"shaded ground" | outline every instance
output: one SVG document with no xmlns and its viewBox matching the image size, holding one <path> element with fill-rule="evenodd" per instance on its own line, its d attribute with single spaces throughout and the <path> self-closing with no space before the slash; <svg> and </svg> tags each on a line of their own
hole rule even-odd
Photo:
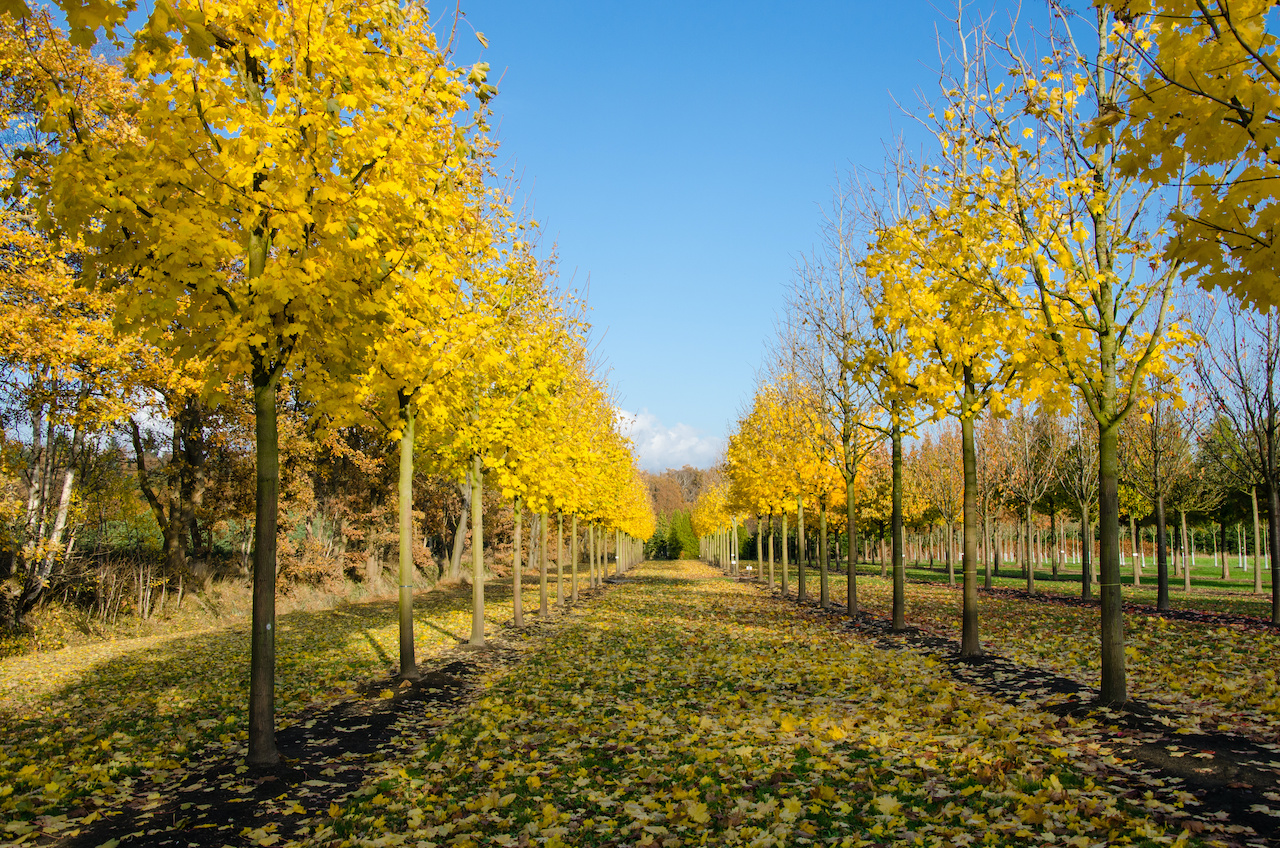
<svg viewBox="0 0 1280 848">
<path fill-rule="evenodd" d="M 396 755 L 403 740 L 431 738 L 471 698 L 483 673 L 509 667 L 520 660 L 525 643 L 558 622 L 556 616 L 542 622 L 530 614 L 523 632 L 509 626 L 484 649 L 476 650 L 461 644 L 421 669 L 423 677 L 412 682 L 387 678 L 366 682 L 357 689 L 357 698 L 309 710 L 276 735 L 283 762 L 272 768 L 248 768 L 238 755 L 209 758 L 161 783 L 141 784 L 126 808 L 102 809 L 91 823 L 40 843 L 76 848 L 129 845 L 217 848 L 230 845 L 268 845 L 308 836 L 318 815 L 323 821 L 331 807 L 358 795 L 374 764 Z M 83 807 L 68 812 L 68 818 L 86 818 L 94 811 Z M 583 590 L 584 601 L 599 591 Z"/>
<path fill-rule="evenodd" d="M 91 848 L 116 842 L 161 846 L 220 846 L 255 841 L 274 833 L 284 840 L 305 835 L 304 814 L 318 814 L 355 793 L 366 777 L 368 764 L 381 759 L 400 735 L 433 733 L 433 716 L 458 708 L 482 667 L 474 658 L 458 657 L 411 684 L 388 680 L 372 682 L 361 689 L 359 698 L 305 714 L 298 723 L 276 734 L 283 763 L 271 769 L 249 769 L 238 759 L 223 758 L 208 760 L 168 783 L 149 786 L 124 810 L 103 811 L 104 816 L 58 844 L 71 848 Z M 485 662 L 508 659 L 511 650 L 494 649 Z M 87 815 L 88 810 L 76 810 L 71 816 Z"/>
<path fill-rule="evenodd" d="M 1069 718 L 1092 717 L 1107 731 L 1098 752 L 1130 759 L 1195 797 L 1199 817 L 1228 823 L 1228 830 L 1252 845 L 1280 846 L 1280 744 L 1262 744 L 1232 733 L 1175 733 L 1168 709 L 1130 700 L 1122 710 L 1099 706 L 1097 690 L 1042 669 L 1019 665 L 992 653 L 978 658 L 960 658 L 957 641 L 914 627 L 895 634 L 888 621 L 863 614 L 856 623 L 845 620 L 845 606 L 831 603 L 826 613 L 840 626 L 878 637 L 875 644 L 888 649 L 909 649 L 937 655 L 957 678 L 1010 702 L 1030 701 L 1066 722 Z M 1178 610 L 1161 613 L 1146 605 L 1126 604 L 1126 612 L 1156 615 L 1214 626 L 1272 627 L 1268 621 L 1251 616 Z M 999 588 L 982 592 L 1051 603 L 1080 606 L 1097 604 L 1074 598 Z M 817 601 L 807 598 L 802 604 L 820 613 Z M 1195 832 L 1197 822 L 1184 823 Z"/>
</svg>

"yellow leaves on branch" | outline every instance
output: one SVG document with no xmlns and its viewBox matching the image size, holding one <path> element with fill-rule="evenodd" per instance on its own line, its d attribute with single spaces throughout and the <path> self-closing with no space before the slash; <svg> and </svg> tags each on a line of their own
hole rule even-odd
<svg viewBox="0 0 1280 848">
<path fill-rule="evenodd" d="M 466 80 L 438 49 L 423 10 L 342 2 L 326 8 L 325 39 L 313 39 L 314 12 L 243 2 L 206 7 L 159 6 L 125 59 L 125 69 L 137 93 L 127 135 L 106 140 L 101 130 L 77 122 L 83 109 L 47 110 L 42 121 L 62 142 L 49 164 L 49 206 L 59 225 L 82 233 L 89 248 L 86 274 L 106 273 L 117 278 L 117 319 L 141 328 L 174 327 L 174 353 L 210 357 L 210 384 L 301 355 L 314 371 L 341 371 L 368 346 L 395 269 L 404 259 L 456 221 L 456 204 L 441 203 L 438 196 L 473 155 L 465 120 L 469 109 Z M 369 31 L 379 31 L 381 50 L 366 50 Z M 50 91 L 61 81 L 46 79 Z"/>
<path fill-rule="evenodd" d="M 1273 62 L 1277 46 L 1275 28 L 1267 23 L 1274 6 L 1264 0 L 1221 0 L 1211 3 L 1174 0 L 1135 3 L 1124 0 L 1108 0 L 1106 6 L 1124 15 L 1115 26 L 1116 41 L 1140 51 L 1144 66 L 1128 77 L 1134 81 L 1123 94 L 1127 121 L 1121 132 L 1125 146 L 1122 167 L 1158 184 L 1186 184 L 1183 208 L 1175 211 L 1172 222 L 1177 232 L 1167 245 L 1168 255 L 1183 259 L 1204 288 L 1223 288 L 1241 300 L 1263 309 L 1280 303 L 1280 273 L 1276 259 L 1277 205 L 1274 200 L 1280 167 L 1274 153 L 1280 140 L 1280 83 Z"/>
</svg>

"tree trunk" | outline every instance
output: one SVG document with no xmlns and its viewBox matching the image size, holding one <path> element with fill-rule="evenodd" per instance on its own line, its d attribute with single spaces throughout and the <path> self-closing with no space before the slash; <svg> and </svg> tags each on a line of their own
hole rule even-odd
<svg viewBox="0 0 1280 848">
<path fill-rule="evenodd" d="M 1184 593 L 1190 593 L 1192 585 L 1192 574 L 1194 562 L 1194 552 L 1187 527 L 1185 509 L 1179 509 L 1181 528 L 1181 538 L 1183 563 Z"/>
<path fill-rule="evenodd" d="M 850 619 L 856 619 L 858 615 L 857 574 L 855 562 L 857 558 L 856 549 L 857 539 L 856 520 L 855 477 L 854 473 L 848 473 L 846 477 L 846 511 L 847 531 L 849 546 L 846 565 L 847 573 L 846 610 Z"/>
<path fill-rule="evenodd" d="M 775 581 L 774 563 L 775 551 L 775 542 L 774 515 L 770 513 L 768 519 L 768 589 L 772 591 Z"/>
<path fill-rule="evenodd" d="M 905 629 L 905 564 L 903 514 L 903 449 L 901 427 L 895 424 L 891 431 L 892 468 L 891 507 L 891 521 L 893 576 L 892 629 L 897 632 Z"/>
<path fill-rule="evenodd" d="M 1052 577 L 1056 580 L 1059 576 L 1061 565 L 1061 557 L 1062 547 L 1059 540 L 1057 517 L 1057 509 L 1053 508 L 1050 513 L 1051 522 L 1050 533 L 1050 538 L 1052 546 L 1050 554 L 1051 562 L 1051 569 Z"/>
<path fill-rule="evenodd" d="M 1133 559 L 1132 563 L 1133 577 L 1133 585 L 1137 586 L 1141 585 L 1142 542 L 1137 530 L 1135 518 L 1130 514 L 1131 543 L 1133 550 Z"/>
<path fill-rule="evenodd" d="M 1260 594 L 1263 588 L 1261 558 L 1262 550 L 1259 516 L 1257 501 L 1257 485 L 1251 487 L 1252 511 L 1254 530 L 1254 547 L 1253 566 L 1254 586 L 1253 591 Z"/>
<path fill-rule="evenodd" d="M 1216 530 L 1212 521 L 1210 525 L 1213 547 L 1214 566 L 1220 568 L 1221 579 L 1225 581 L 1230 577 L 1225 535 L 1225 526 L 1219 523 Z M 1222 546 L 1219 545 L 1219 531 L 1222 535 Z"/>
<path fill-rule="evenodd" d="M 543 512 L 538 515 L 539 537 L 539 617 L 545 618 L 548 613 L 548 580 L 547 565 L 548 539 L 547 514 Z"/>
<path fill-rule="evenodd" d="M 1081 502 L 1080 507 L 1081 539 L 1081 598 L 1087 600 L 1092 599 L 1092 545 L 1086 543 L 1091 537 L 1089 525 L 1089 505 Z"/>
<path fill-rule="evenodd" d="M 571 601 L 576 604 L 578 600 L 578 561 L 579 557 L 578 542 L 577 514 L 571 516 L 570 544 L 571 550 L 570 558 L 571 560 Z"/>
<path fill-rule="evenodd" d="M 587 530 L 590 546 L 590 555 L 589 559 L 590 571 L 590 587 L 594 589 L 598 587 L 598 557 L 596 533 L 596 528 L 594 522 L 588 526 Z"/>
<path fill-rule="evenodd" d="M 1101 659 L 1100 700 L 1106 704 L 1119 705 L 1127 700 L 1124 646 L 1123 602 L 1120 581 L 1119 552 L 1118 456 L 1118 423 L 1108 427 L 1099 424 L 1099 483 L 1100 535 Z"/>
<path fill-rule="evenodd" d="M 993 539 L 989 514 L 985 514 L 983 520 L 983 549 L 984 577 L 984 588 L 989 589 L 993 588 L 993 579 L 992 566 L 994 553 Z"/>
<path fill-rule="evenodd" d="M 965 415 L 961 420 L 963 476 L 964 487 L 963 500 L 963 558 L 962 562 L 963 584 L 962 626 L 960 652 L 960 657 L 973 657 L 981 655 L 977 587 L 977 478 L 973 418 Z M 974 404 L 971 387 L 966 387 L 966 408 L 972 409 Z"/>
<path fill-rule="evenodd" d="M 461 578 L 462 570 L 462 559 L 473 493 L 473 489 L 470 470 L 467 470 L 463 483 L 458 485 L 463 504 L 462 510 L 455 533 L 450 561 L 449 579 L 456 581 Z"/>
<path fill-rule="evenodd" d="M 250 766 L 269 766 L 280 762 L 274 735 L 275 592 L 279 462 L 276 404 L 278 373 L 258 366 L 254 373 L 256 492 L 253 568 L 249 724 L 247 761 Z"/>
<path fill-rule="evenodd" d="M 473 616 L 470 640 L 469 644 L 476 648 L 485 646 L 484 615 L 485 611 L 484 598 L 483 525 L 482 513 L 483 493 L 483 470 L 482 457 L 478 454 L 472 457 L 471 483 L 472 564 L 473 578 Z"/>
<path fill-rule="evenodd" d="M 780 583 L 781 593 L 783 597 L 787 597 L 789 592 L 788 578 L 789 560 L 789 537 L 788 516 L 784 508 L 782 515 L 782 546 L 781 579 Z"/>
<path fill-rule="evenodd" d="M 806 566 L 806 549 L 804 527 L 804 513 L 803 498 L 798 498 L 798 546 L 799 550 L 797 574 L 797 599 L 802 602 L 806 600 L 805 570 Z"/>
<path fill-rule="evenodd" d="M 1157 562 L 1157 610 L 1166 611 L 1170 610 L 1169 589 L 1169 571 L 1166 518 L 1164 497 L 1163 493 L 1158 492 L 1155 503 L 1156 510 Z"/>
<path fill-rule="evenodd" d="M 513 624 L 517 627 L 524 627 L 522 589 L 522 574 L 523 570 L 522 555 L 522 501 L 518 495 L 514 500 L 513 563 Z"/>
<path fill-rule="evenodd" d="M 414 471 L 414 438 L 415 418 L 413 406 L 402 398 L 401 409 L 404 425 L 400 443 L 400 456 L 398 496 L 399 528 L 399 652 L 400 656 L 399 677 L 405 680 L 417 680 L 420 676 L 416 665 L 413 618 L 413 587 L 414 567 L 412 547 L 412 483 Z"/>
<path fill-rule="evenodd" d="M 946 542 L 946 560 L 948 580 L 948 585 L 953 587 L 956 585 L 955 576 L 955 561 L 956 555 L 954 526 L 953 521 L 948 521 L 945 528 Z"/>
<path fill-rule="evenodd" d="M 737 578 L 739 567 L 739 563 L 740 549 L 737 516 L 735 515 L 732 520 L 732 549 L 730 559 L 731 575 Z"/>
<path fill-rule="evenodd" d="M 825 504 L 822 503 L 819 520 L 819 546 L 820 608 L 829 609 L 828 572 L 828 537 Z"/>
<path fill-rule="evenodd" d="M 763 570 L 765 562 L 764 555 L 764 529 L 760 514 L 756 514 L 757 534 L 757 558 L 755 570 L 754 579 L 760 579 L 760 572 Z"/>
<path fill-rule="evenodd" d="M 556 547 L 557 552 L 556 567 L 557 592 L 556 601 L 556 606 L 561 608 L 565 606 L 563 559 L 564 552 L 563 537 L 563 512 L 557 512 L 557 524 Z"/>
<path fill-rule="evenodd" d="M 185 570 L 185 560 L 184 529 L 180 524 L 179 518 L 181 511 L 175 508 L 174 500 L 171 496 L 168 511 L 151 483 L 145 461 L 145 450 L 142 443 L 140 429 L 136 421 L 130 417 L 129 422 L 130 433 L 135 455 L 135 463 L 139 488 L 148 504 L 161 532 L 164 557 L 167 571 L 180 574 Z M 175 458 L 177 451 L 177 439 L 175 438 L 174 452 Z M 170 495 L 174 494 L 174 490 L 170 489 Z"/>
<path fill-rule="evenodd" d="M 1025 516 L 1026 524 L 1025 552 L 1026 556 L 1025 572 L 1026 576 L 1026 592 L 1035 593 L 1035 576 L 1036 564 L 1033 549 L 1033 519 L 1032 506 L 1029 501 L 1026 506 Z"/>
<path fill-rule="evenodd" d="M 997 522 L 994 554 L 993 559 L 993 572 L 996 577 L 1000 576 L 1001 561 L 1004 548 L 1004 534 L 1001 530 L 999 523 Z"/>
<path fill-rule="evenodd" d="M 1277 532 L 1280 527 L 1280 487 L 1274 477 L 1268 486 L 1268 541 L 1270 557 L 1271 589 L 1272 603 L 1271 620 L 1272 624 L 1280 625 L 1280 570 L 1277 565 L 1280 561 L 1280 536 Z"/>
</svg>

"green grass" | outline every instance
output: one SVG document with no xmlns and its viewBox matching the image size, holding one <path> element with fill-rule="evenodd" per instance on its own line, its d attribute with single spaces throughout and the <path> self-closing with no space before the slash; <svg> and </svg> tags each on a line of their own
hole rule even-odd
<svg viewBox="0 0 1280 848">
<path fill-rule="evenodd" d="M 1254 593 L 1252 573 L 1233 570 L 1231 579 L 1222 580 L 1220 568 L 1214 568 L 1210 556 L 1197 557 L 1192 573 L 1192 591 L 1187 593 L 1181 576 L 1173 576 L 1170 564 L 1170 603 L 1173 608 L 1247 615 L 1269 619 L 1271 615 L 1271 576 L 1269 571 L 1263 571 L 1263 593 Z M 1080 597 L 1080 566 L 1065 563 L 1056 576 L 1048 567 L 1037 568 L 1035 580 L 1036 592 Z M 1140 578 L 1140 585 L 1133 585 L 1132 571 L 1126 562 L 1122 567 L 1122 581 L 1125 600 L 1154 606 L 1156 602 L 1156 577 L 1154 564 L 1148 561 L 1148 566 Z M 906 564 L 907 581 L 919 583 L 949 583 L 945 565 L 910 562 Z M 1026 589 L 1026 578 L 1015 568 L 1004 567 L 992 580 L 993 588 Z M 878 578 L 882 572 L 879 563 L 859 563 L 858 570 L 859 577 Z M 818 571 L 806 566 L 806 585 L 811 595 L 816 596 Z M 745 560 L 739 563 L 742 570 L 751 565 L 767 580 L 769 563 L 761 565 L 752 560 Z M 789 563 L 788 584 L 795 591 L 798 570 L 795 563 Z M 832 566 L 831 579 L 839 579 L 847 567 L 843 562 Z M 782 578 L 781 561 L 774 561 L 775 584 L 780 585 Z M 843 604 L 844 590 L 842 581 L 840 593 L 832 595 L 833 600 Z M 960 584 L 963 579 L 958 562 L 955 571 L 955 583 Z M 978 576 L 980 585 L 984 585 L 985 573 L 980 567 Z"/>
</svg>

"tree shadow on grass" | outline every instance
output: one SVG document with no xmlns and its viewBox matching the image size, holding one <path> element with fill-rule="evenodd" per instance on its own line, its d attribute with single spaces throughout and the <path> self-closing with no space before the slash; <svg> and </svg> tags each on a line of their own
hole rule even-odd
<svg viewBox="0 0 1280 848">
<path fill-rule="evenodd" d="M 31 713 L 19 714 L 10 706 L 0 707 L 6 738 L 0 742 L 0 784 L 13 785 L 14 793 L 0 800 L 0 817 L 71 832 L 76 821 L 63 824 L 35 817 L 62 814 L 75 821 L 96 812 L 113 820 L 134 811 L 142 822 L 145 805 L 135 799 L 158 787 L 181 784 L 185 774 L 242 786 L 245 776 L 235 774 L 243 759 L 249 672 L 249 624 L 241 620 L 219 630 L 181 636 L 89 665 L 69 683 L 51 690 Z M 311 751 L 316 735 L 296 729 L 325 725 L 319 715 L 369 712 L 360 700 L 349 700 L 356 690 L 400 692 L 390 678 L 392 657 L 398 650 L 397 604 L 392 600 L 375 600 L 322 611 L 297 611 L 277 618 L 276 708 L 279 743 L 286 754 L 305 764 L 314 752 L 330 759 L 323 746 Z M 472 587 L 461 585 L 415 595 L 415 644 L 424 667 L 456 648 L 460 638 L 449 629 L 471 619 Z M 486 583 L 488 629 L 494 633 L 509 615 L 512 588 L 507 580 Z M 429 693 L 433 698 L 449 689 L 429 674 L 406 691 Z M 254 786 L 303 774 L 296 762 L 276 777 L 256 775 Z M 193 816 L 193 807 L 174 812 L 170 825 Z M 20 778 L 18 772 L 29 764 L 36 768 Z M 60 787 L 53 795 L 45 788 L 52 782 Z"/>
</svg>

